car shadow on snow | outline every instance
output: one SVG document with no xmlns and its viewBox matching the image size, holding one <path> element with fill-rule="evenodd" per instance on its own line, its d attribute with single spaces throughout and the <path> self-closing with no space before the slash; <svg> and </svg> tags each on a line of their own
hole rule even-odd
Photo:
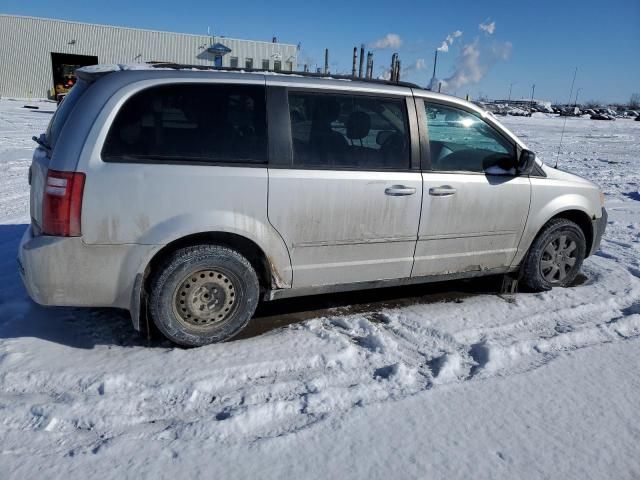
<svg viewBox="0 0 640 480">
<path fill-rule="evenodd" d="M 36 338 L 76 348 L 90 349 L 98 345 L 135 346 L 142 345 L 166 347 L 170 342 L 160 340 L 149 341 L 141 336 L 133 329 L 128 312 L 114 309 L 100 308 L 83 308 L 43 307 L 36 304 L 29 298 L 19 274 L 16 258 L 20 240 L 28 225 L 0 225 L 0 339 L 21 338 Z"/>
<path fill-rule="evenodd" d="M 32 337 L 77 348 L 91 349 L 98 345 L 131 347 L 138 346 L 170 348 L 174 345 L 162 338 L 153 327 L 150 335 L 141 335 L 133 329 L 129 313 L 121 310 L 104 308 L 41 307 L 30 300 L 20 278 L 15 258 L 21 237 L 27 225 L 0 225 L 0 286 L 0 339 Z M 502 276 L 485 277 L 463 280 L 300 297 L 261 303 L 254 317 L 249 324 L 235 339 L 239 340 L 258 336 L 283 327 L 319 317 L 362 314 L 375 321 L 380 311 L 384 309 L 441 302 L 461 303 L 468 297 L 485 294 L 499 294 L 502 281 Z M 587 279 L 583 276 L 577 279 L 576 285 L 583 283 Z M 506 301 L 514 301 L 508 296 L 501 296 Z"/>
<path fill-rule="evenodd" d="M 372 322 L 376 320 L 381 309 L 400 308 L 416 304 L 425 304 L 442 302 L 461 303 L 468 297 L 485 294 L 498 294 L 502 285 L 502 276 L 488 276 L 471 279 L 393 287 L 291 298 L 262 303 L 248 326 L 235 339 L 241 339 L 260 335 L 274 329 L 320 317 L 359 314 L 366 315 Z"/>
</svg>

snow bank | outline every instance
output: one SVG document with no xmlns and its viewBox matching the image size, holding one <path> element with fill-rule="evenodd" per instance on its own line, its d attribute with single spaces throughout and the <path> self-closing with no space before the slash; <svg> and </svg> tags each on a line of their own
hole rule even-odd
<svg viewBox="0 0 640 480">
<path fill-rule="evenodd" d="M 466 295 L 441 295 L 431 286 L 392 307 L 381 301 L 352 308 L 322 309 L 304 321 L 238 341 L 186 350 L 136 337 L 125 313 L 102 309 L 47 309 L 31 304 L 21 285 L 13 257 L 28 217 L 27 171 L 33 146 L 30 137 L 43 131 L 51 114 L 24 110 L 19 103 L 0 101 L 0 409 L 0 464 L 4 478 L 32 478 L 46 471 L 48 477 L 86 478 L 97 473 L 103 478 L 140 477 L 319 478 L 631 478 L 640 470 L 637 366 L 640 353 L 640 166 L 639 162 L 640 126 L 637 122 L 591 122 L 568 120 L 559 166 L 598 181 L 606 192 L 610 221 L 601 252 L 585 262 L 583 279 L 575 287 L 537 294 L 498 295 L 479 285 Z M 548 162 L 554 160 L 562 119 L 509 117 L 502 120 Z"/>
</svg>

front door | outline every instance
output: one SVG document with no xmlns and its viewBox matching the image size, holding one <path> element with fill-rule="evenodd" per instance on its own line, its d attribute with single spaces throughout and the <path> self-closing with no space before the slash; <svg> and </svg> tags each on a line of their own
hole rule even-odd
<svg viewBox="0 0 640 480">
<path fill-rule="evenodd" d="M 515 255 L 528 215 L 531 191 L 529 177 L 516 176 L 512 167 L 516 154 L 515 145 L 478 115 L 452 106 L 426 102 L 423 113 L 426 118 L 431 164 L 423 173 L 423 205 L 413 276 L 435 275 L 483 271 L 508 267 Z"/>
<path fill-rule="evenodd" d="M 405 96 L 383 97 L 328 92 L 288 91 L 288 104 L 293 150 L 293 158 L 290 167 L 269 169 L 269 220 L 282 236 L 289 249 L 293 271 L 293 287 L 317 286 L 410 277 L 420 217 L 422 189 L 421 173 L 410 168 L 411 148 Z"/>
</svg>

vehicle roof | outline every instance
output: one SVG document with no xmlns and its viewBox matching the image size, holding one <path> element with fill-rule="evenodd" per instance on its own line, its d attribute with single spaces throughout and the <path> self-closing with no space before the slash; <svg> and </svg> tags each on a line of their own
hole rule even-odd
<svg viewBox="0 0 640 480">
<path fill-rule="evenodd" d="M 99 78 L 108 74 L 119 72 L 122 80 L 133 81 L 144 78 L 189 78 L 228 80 L 235 81 L 266 82 L 274 84 L 310 86 L 321 85 L 326 87 L 351 88 L 368 90 L 375 86 L 375 89 L 408 94 L 408 89 L 424 90 L 416 84 L 400 81 L 396 82 L 382 79 L 369 79 L 333 74 L 321 74 L 305 72 L 277 72 L 254 69 L 249 70 L 236 68 L 213 67 L 200 65 L 187 65 L 168 63 L 155 63 L 153 64 L 103 64 L 79 68 L 76 73 L 79 78 L 92 83 Z"/>
<path fill-rule="evenodd" d="M 153 63 L 151 64 L 105 64 L 83 67 L 75 71 L 78 77 L 91 83 L 106 75 L 110 77 L 108 82 L 100 82 L 104 85 L 110 84 L 111 88 L 117 88 L 136 81 L 159 79 L 174 79 L 184 81 L 201 79 L 276 85 L 292 87 L 296 86 L 309 88 L 355 90 L 362 92 L 403 95 L 413 95 L 457 104 L 484 114 L 485 111 L 472 103 L 451 95 L 431 91 L 409 82 L 361 78 L 343 75 L 302 72 L 277 72 L 255 69 L 251 70 L 235 68 L 215 67 L 203 65 L 187 65 L 171 63 Z"/>
</svg>

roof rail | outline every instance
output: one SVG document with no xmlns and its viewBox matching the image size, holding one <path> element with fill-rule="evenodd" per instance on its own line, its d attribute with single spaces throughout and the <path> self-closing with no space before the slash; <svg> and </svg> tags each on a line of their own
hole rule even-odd
<svg viewBox="0 0 640 480">
<path fill-rule="evenodd" d="M 386 80 L 382 79 L 363 78 L 349 75 L 327 74 L 320 73 L 293 71 L 277 71 L 262 69 L 231 67 L 223 67 L 203 65 L 194 65 L 165 62 L 149 62 L 149 67 L 161 68 L 184 69 L 193 69 L 211 71 L 242 72 L 263 73 L 268 73 L 280 75 L 291 75 L 315 78 L 321 78 L 358 81 L 377 84 L 392 85 L 418 89 L 425 89 L 418 85 L 410 82 Z"/>
</svg>

